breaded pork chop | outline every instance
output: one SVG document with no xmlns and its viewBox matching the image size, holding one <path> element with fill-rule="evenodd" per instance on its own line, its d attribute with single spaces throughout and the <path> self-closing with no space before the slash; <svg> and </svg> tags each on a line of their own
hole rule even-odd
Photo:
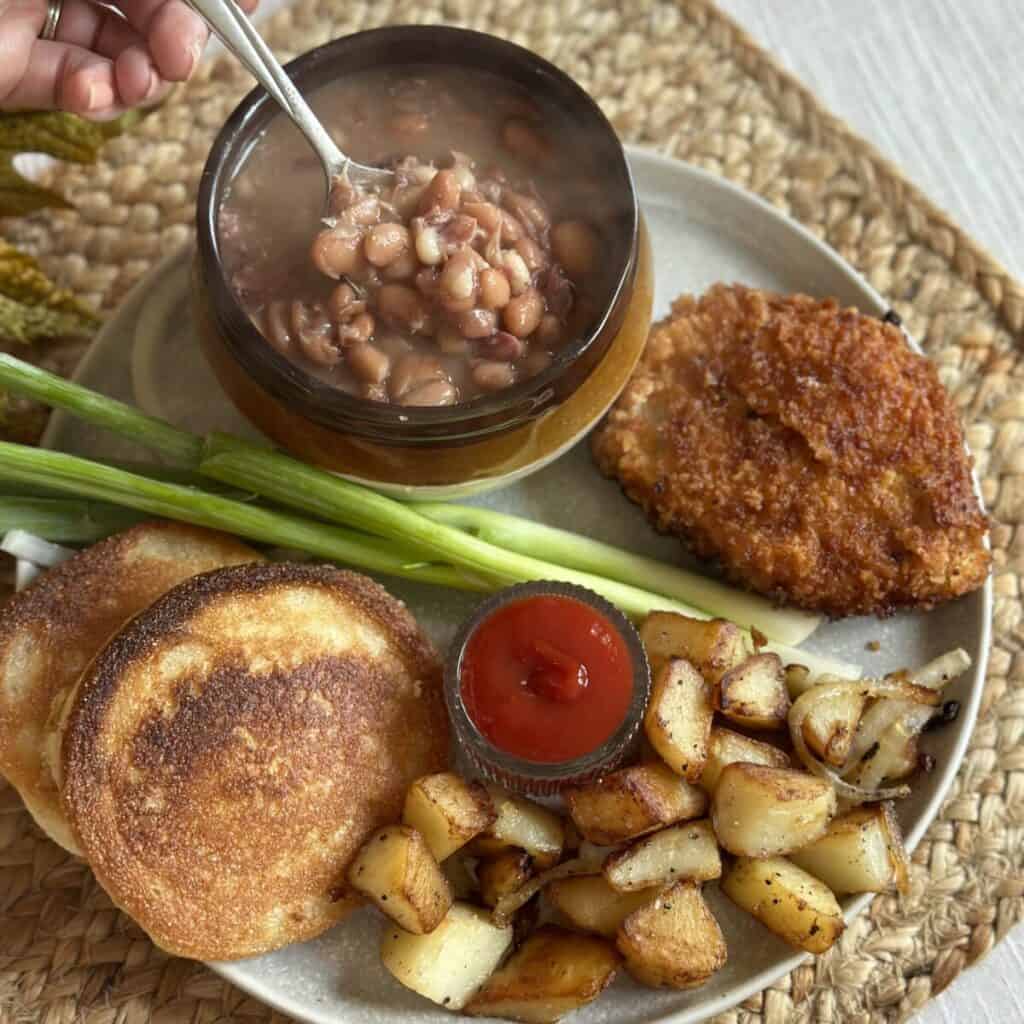
<svg viewBox="0 0 1024 1024">
<path fill-rule="evenodd" d="M 249 956 L 313 937 L 340 920 L 359 902 L 345 884 L 347 865 L 370 832 L 398 817 L 410 781 L 448 766 L 449 743 L 438 656 L 406 607 L 371 579 L 332 567 L 278 563 L 227 568 L 195 577 L 171 591 L 122 629 L 84 674 L 65 720 L 62 749 L 64 807 L 76 837 L 102 887 L 164 950 L 187 957 L 221 960 Z"/>
<path fill-rule="evenodd" d="M 57 842 L 73 853 L 79 852 L 61 809 L 59 796 L 48 761 L 48 725 L 85 667 L 123 623 L 187 577 L 225 565 L 256 561 L 262 556 L 228 535 L 183 524 L 156 521 L 142 523 L 96 544 L 43 574 L 27 589 L 9 599 L 0 612 L 0 771 L 16 788 L 38 824 Z"/>
<path fill-rule="evenodd" d="M 592 442 L 597 461 L 647 513 L 656 527 L 683 537 L 700 556 L 718 560 L 730 578 L 778 601 L 837 616 L 867 613 L 887 614 L 900 607 L 929 607 L 979 587 L 988 573 L 987 522 L 974 493 L 960 420 L 931 363 L 908 348 L 898 328 L 840 305 L 799 295 L 785 297 L 737 286 L 717 285 L 698 300 L 685 295 L 674 303 L 670 317 L 653 329 L 637 371 Z"/>
</svg>

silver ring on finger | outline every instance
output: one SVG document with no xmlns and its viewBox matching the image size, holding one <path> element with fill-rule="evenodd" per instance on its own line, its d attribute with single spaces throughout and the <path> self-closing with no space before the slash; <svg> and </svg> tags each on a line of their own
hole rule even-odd
<svg viewBox="0 0 1024 1024">
<path fill-rule="evenodd" d="M 55 39 L 63 8 L 63 4 L 64 0 L 48 0 L 47 5 L 46 17 L 41 31 L 39 37 L 40 39 L 49 41 Z"/>
</svg>

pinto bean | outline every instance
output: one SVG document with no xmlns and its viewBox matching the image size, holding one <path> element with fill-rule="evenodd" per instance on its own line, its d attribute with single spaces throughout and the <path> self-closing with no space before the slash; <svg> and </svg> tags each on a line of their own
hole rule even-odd
<svg viewBox="0 0 1024 1024">
<path fill-rule="evenodd" d="M 345 354 L 346 362 L 356 376 L 367 384 L 376 385 L 382 384 L 387 378 L 390 368 L 390 360 L 388 356 L 375 346 L 367 343 L 358 343 L 347 347 Z"/>
<path fill-rule="evenodd" d="M 330 278 L 337 279 L 344 275 L 351 275 L 365 269 L 365 261 L 362 251 L 362 231 L 347 225 L 340 225 L 334 228 L 323 231 L 314 239 L 311 250 L 311 259 L 315 267 Z"/>
<path fill-rule="evenodd" d="M 439 278 L 439 293 L 441 301 L 447 308 L 458 307 L 461 311 L 465 302 L 471 303 L 468 308 L 472 308 L 475 303 L 478 285 L 478 272 L 474 261 L 467 250 L 461 250 L 454 253 L 445 263 Z"/>
<path fill-rule="evenodd" d="M 380 215 L 380 199 L 375 196 L 368 196 L 359 199 L 343 211 L 338 217 L 338 224 L 366 226 L 374 225 L 378 223 Z"/>
<path fill-rule="evenodd" d="M 545 348 L 551 349 L 557 346 L 562 339 L 563 329 L 562 325 L 558 318 L 550 313 L 546 313 L 541 319 L 534 335 L 534 340 Z"/>
<path fill-rule="evenodd" d="M 476 202 L 464 201 L 461 208 L 464 213 L 474 218 L 482 229 L 489 233 L 495 232 L 502 224 L 502 212 L 500 208 L 492 203 L 486 202 Z"/>
<path fill-rule="evenodd" d="M 366 304 L 348 282 L 343 282 L 335 287 L 327 301 L 327 309 L 333 320 L 337 322 L 353 318 L 366 311 Z"/>
<path fill-rule="evenodd" d="M 571 276 L 583 276 L 592 272 L 596 265 L 600 244 L 597 234 L 591 226 L 580 220 L 566 220 L 555 225 L 552 229 L 550 238 L 554 257 Z"/>
<path fill-rule="evenodd" d="M 428 266 L 435 266 L 440 264 L 444 257 L 444 251 L 440 234 L 436 227 L 428 224 L 424 218 L 415 218 L 412 222 L 412 234 L 416 255 L 420 262 Z"/>
<path fill-rule="evenodd" d="M 548 255 L 534 239 L 524 236 L 515 243 L 514 249 L 522 258 L 531 274 L 544 270 L 548 265 Z"/>
<path fill-rule="evenodd" d="M 263 312 L 261 329 L 268 341 L 283 354 L 289 353 L 292 347 L 292 336 L 290 318 L 289 303 L 284 300 L 276 299 L 267 304 Z"/>
<path fill-rule="evenodd" d="M 489 359 L 504 362 L 513 362 L 521 358 L 526 350 L 526 342 L 507 331 L 499 331 L 488 338 L 482 339 L 477 343 L 478 351 Z"/>
<path fill-rule="evenodd" d="M 381 274 L 386 281 L 398 282 L 407 281 L 415 275 L 420 265 L 412 249 L 407 249 L 391 263 L 382 269 Z"/>
<path fill-rule="evenodd" d="M 511 292 L 509 280 L 505 273 L 501 270 L 489 267 L 480 273 L 480 303 L 483 308 L 495 310 L 504 308 L 508 303 L 511 297 Z"/>
<path fill-rule="evenodd" d="M 430 314 L 420 295 L 414 290 L 405 285 L 389 283 L 382 286 L 378 292 L 377 303 L 379 312 L 382 317 L 404 327 L 413 333 L 430 334 Z"/>
<path fill-rule="evenodd" d="M 345 322 L 338 324 L 337 329 L 338 338 L 343 346 L 355 343 L 366 343 L 372 338 L 375 327 L 375 321 L 372 315 L 364 312 Z"/>
<path fill-rule="evenodd" d="M 407 251 L 411 243 L 410 233 L 404 225 L 392 222 L 386 222 L 372 227 L 366 235 L 364 242 L 364 254 L 371 264 L 378 267 L 387 267 Z"/>
<path fill-rule="evenodd" d="M 461 195 L 461 188 L 457 175 L 450 169 L 444 169 L 436 173 L 425 190 L 419 201 L 419 210 L 421 214 L 427 214 L 434 210 L 456 210 L 459 206 Z"/>
<path fill-rule="evenodd" d="M 300 300 L 295 300 L 291 303 L 290 311 L 292 334 L 302 352 L 312 361 L 318 365 L 327 367 L 334 366 L 341 359 L 341 353 L 334 327 L 323 306 L 316 304 L 309 304 Z"/>
<path fill-rule="evenodd" d="M 455 325 L 464 337 L 474 339 L 488 337 L 497 330 L 497 316 L 493 311 L 477 308 L 457 315 L 454 320 Z"/>
<path fill-rule="evenodd" d="M 502 319 L 505 328 L 517 337 L 524 338 L 533 333 L 537 329 L 544 312 L 544 303 L 539 293 L 533 288 L 528 288 L 521 294 L 512 299 L 503 310 Z"/>
<path fill-rule="evenodd" d="M 488 360 L 480 360 L 473 368 L 471 376 L 474 382 L 482 391 L 496 391 L 507 387 L 514 383 L 516 378 L 515 368 L 507 362 Z"/>
<path fill-rule="evenodd" d="M 411 352 L 399 357 L 394 364 L 388 382 L 392 398 L 401 399 L 408 393 L 425 384 L 438 379 L 446 379 L 442 366 L 436 357 L 425 353 Z"/>
<path fill-rule="evenodd" d="M 463 355 L 469 351 L 470 343 L 452 324 L 443 324 L 439 328 L 435 337 L 435 341 L 440 352 L 446 355 L 456 356 Z"/>
<path fill-rule="evenodd" d="M 517 192 L 506 190 L 503 199 L 503 205 L 526 229 L 531 236 L 538 237 L 546 233 L 550 226 L 550 218 L 544 205 L 534 197 Z"/>
<path fill-rule="evenodd" d="M 504 123 L 501 136 L 503 145 L 514 155 L 531 164 L 544 164 L 551 156 L 551 145 L 530 122 L 518 117 L 511 117 Z"/>
<path fill-rule="evenodd" d="M 401 400 L 401 404 L 407 406 L 420 406 L 425 407 L 454 405 L 458 400 L 458 390 L 451 381 L 444 379 L 434 379 L 418 386 L 405 393 Z"/>
<path fill-rule="evenodd" d="M 504 251 L 502 255 L 503 270 L 508 279 L 512 296 L 517 296 L 523 293 L 531 284 L 532 278 L 529 270 L 521 255 L 514 251 Z"/>
</svg>

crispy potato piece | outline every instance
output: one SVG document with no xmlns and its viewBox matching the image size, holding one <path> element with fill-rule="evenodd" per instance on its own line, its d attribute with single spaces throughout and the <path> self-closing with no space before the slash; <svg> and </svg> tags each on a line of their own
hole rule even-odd
<svg viewBox="0 0 1024 1024">
<path fill-rule="evenodd" d="M 782 854 L 805 846 L 823 834 L 836 809 L 836 798 L 833 788 L 823 780 L 801 771 L 735 762 L 722 771 L 712 801 L 711 819 L 719 842 L 727 851 L 741 856 L 766 857 Z"/>
<path fill-rule="evenodd" d="M 866 698 L 856 691 L 850 690 L 819 701 L 813 707 L 803 721 L 802 728 L 803 737 L 809 748 L 823 761 L 837 767 L 842 766 L 845 762 L 866 703 Z"/>
<path fill-rule="evenodd" d="M 494 822 L 496 814 L 485 788 L 479 782 L 470 782 L 451 772 L 443 772 L 422 777 L 413 782 L 407 793 L 402 816 L 403 823 L 417 830 L 422 835 L 436 860 L 441 862 Z"/>
<path fill-rule="evenodd" d="M 787 687 L 791 700 L 796 700 L 804 692 L 812 686 L 818 683 L 807 666 L 793 663 L 786 665 L 784 671 Z"/>
<path fill-rule="evenodd" d="M 720 726 L 712 726 L 708 743 L 708 757 L 699 784 L 710 794 L 714 794 L 723 770 L 729 763 L 744 762 L 779 768 L 792 768 L 792 762 L 789 756 L 779 748 Z"/>
<path fill-rule="evenodd" d="M 622 892 L 615 890 L 601 874 L 558 880 L 550 883 L 544 892 L 550 904 L 558 910 L 576 927 L 610 938 L 614 938 L 621 923 L 629 915 L 655 898 L 658 890 Z"/>
<path fill-rule="evenodd" d="M 511 848 L 523 849 L 532 856 L 536 868 L 543 869 L 559 863 L 564 845 L 564 828 L 562 819 L 550 810 L 523 798 L 510 795 L 495 784 L 487 784 L 486 788 L 496 812 L 495 820 L 473 841 L 470 848 L 473 855 L 486 858 L 493 857 Z"/>
<path fill-rule="evenodd" d="M 661 666 L 654 677 L 650 700 L 644 719 L 645 734 L 655 751 L 675 772 L 691 783 L 700 778 L 707 756 L 707 744 L 714 716 L 713 687 L 690 662 L 681 658 L 672 658 Z"/>
<path fill-rule="evenodd" d="M 488 906 L 493 908 L 503 896 L 515 891 L 525 884 L 532 874 L 532 859 L 525 851 L 509 849 L 488 860 L 481 861 L 477 867 L 477 877 L 482 901 Z"/>
<path fill-rule="evenodd" d="M 464 1008 L 464 1013 L 473 1016 L 487 1016 L 540 1024 L 549 1024 L 592 1001 L 612 982 L 621 959 L 613 946 L 604 940 L 572 932 L 550 925 L 537 930 L 483 986 Z"/>
<path fill-rule="evenodd" d="M 447 881 L 454 900 L 467 901 L 474 901 L 478 894 L 478 884 L 466 861 L 465 857 L 461 855 L 447 857 L 439 866 Z"/>
<path fill-rule="evenodd" d="M 407 931 L 420 935 L 432 931 L 446 915 L 452 902 L 452 895 L 447 881 L 421 835 L 408 826 L 394 825 L 380 829 L 369 837 L 350 864 L 347 874 L 350 885 L 373 902 L 390 918 Z"/>
<path fill-rule="evenodd" d="M 719 926 L 703 899 L 699 883 L 679 881 L 659 894 L 655 900 L 628 916 L 618 930 L 616 944 L 625 959 L 627 969 L 637 981 L 648 986 L 687 989 L 699 986 L 726 963 L 727 953 L 725 941 Z"/>
<path fill-rule="evenodd" d="M 704 881 L 720 877 L 722 868 L 718 844 L 709 820 L 705 819 L 666 828 L 609 857 L 604 863 L 603 874 L 614 888 L 621 891 L 641 890 L 681 880 Z"/>
<path fill-rule="evenodd" d="M 853 810 L 832 820 L 823 836 L 807 846 L 791 854 L 791 861 L 826 884 L 837 895 L 905 889 L 908 881 L 908 860 L 901 833 L 890 801 Z"/>
<path fill-rule="evenodd" d="M 748 654 L 747 644 L 742 632 L 735 624 L 719 619 L 703 621 L 672 612 L 652 612 L 645 619 L 639 631 L 653 671 L 657 671 L 670 658 L 684 658 L 691 662 L 713 686 L 717 684 L 723 674 L 740 663 Z"/>
<path fill-rule="evenodd" d="M 513 932 L 512 927 L 497 927 L 485 910 L 458 902 L 453 904 L 437 928 L 429 934 L 416 935 L 392 925 L 384 930 L 381 946 L 382 964 L 401 984 L 451 1011 L 461 1009 L 496 968 L 512 944 Z"/>
<path fill-rule="evenodd" d="M 727 718 L 741 726 L 752 729 L 780 729 L 786 726 L 790 703 L 782 662 L 778 655 L 770 652 L 748 657 L 739 665 L 725 673 L 720 680 L 717 697 L 718 707 Z"/>
<path fill-rule="evenodd" d="M 574 823 L 585 838 L 596 844 L 610 845 L 628 840 L 676 822 L 700 816 L 706 810 L 707 800 L 703 791 L 681 779 L 660 762 L 649 762 L 620 769 L 592 783 L 564 790 L 563 795 Z"/>
<path fill-rule="evenodd" d="M 840 936 L 845 926 L 840 907 L 833 893 L 822 882 L 784 858 L 773 857 L 765 859 L 740 858 L 726 869 L 719 887 L 732 901 L 762 922 L 765 926 L 794 947 L 815 954 L 821 954 L 828 950 Z"/>
</svg>

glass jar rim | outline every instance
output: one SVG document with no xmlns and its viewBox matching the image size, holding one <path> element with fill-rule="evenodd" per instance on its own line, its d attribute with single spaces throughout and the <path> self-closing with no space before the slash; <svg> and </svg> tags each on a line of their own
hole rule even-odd
<svg viewBox="0 0 1024 1024">
<path fill-rule="evenodd" d="M 465 752 L 476 764 L 482 760 L 497 770 L 497 775 L 544 784 L 567 785 L 594 777 L 603 767 L 611 771 L 615 759 L 626 752 L 639 732 L 650 694 L 651 682 L 650 666 L 638 630 L 621 611 L 598 594 L 584 587 L 559 581 L 543 580 L 514 585 L 499 592 L 481 604 L 461 626 L 449 650 L 444 669 L 444 688 L 446 705 L 456 740 L 474 748 Z M 551 763 L 534 761 L 511 754 L 494 745 L 481 731 L 466 708 L 462 695 L 462 665 L 467 646 L 479 626 L 498 611 L 518 601 L 549 596 L 569 598 L 583 603 L 604 617 L 620 636 L 626 648 L 632 670 L 633 687 L 630 702 L 622 721 L 613 733 L 594 750 L 567 761 Z"/>
<path fill-rule="evenodd" d="M 270 120 L 280 113 L 262 88 L 253 89 L 236 107 L 216 137 L 200 179 L 197 202 L 197 245 L 202 278 L 232 357 L 276 399 L 323 426 L 378 440 L 380 430 L 397 432 L 396 443 L 428 445 L 455 433 L 464 441 L 474 441 L 532 420 L 555 401 L 555 384 L 564 373 L 584 361 L 617 317 L 635 274 L 640 218 L 635 184 L 622 145 L 600 107 L 571 77 L 535 53 L 499 37 L 450 26 L 406 25 L 367 30 L 337 39 L 299 56 L 285 66 L 290 77 L 306 91 L 341 77 L 330 69 L 378 54 L 377 60 L 351 68 L 355 71 L 371 66 L 430 64 L 483 69 L 522 86 L 525 80 L 544 89 L 544 98 L 567 112 L 595 136 L 614 159 L 608 166 L 609 195 L 614 196 L 617 216 L 623 218 L 620 235 L 626 241 L 614 267 L 605 305 L 589 330 L 557 354 L 549 367 L 537 374 L 500 391 L 446 407 L 406 407 L 360 398 L 317 378 L 270 346 L 234 297 L 221 260 L 216 218 L 226 187 Z"/>
</svg>

